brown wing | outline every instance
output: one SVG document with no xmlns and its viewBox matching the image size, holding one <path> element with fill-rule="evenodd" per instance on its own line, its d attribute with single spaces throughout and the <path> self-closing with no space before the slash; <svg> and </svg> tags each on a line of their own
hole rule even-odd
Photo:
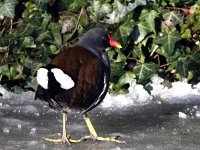
<svg viewBox="0 0 200 150">
<path fill-rule="evenodd" d="M 51 61 L 52 62 L 50 63 L 55 65 L 61 69 L 72 78 L 75 83 L 75 86 L 71 89 L 63 93 L 59 93 L 57 97 L 59 97 L 58 99 L 62 101 L 58 103 L 62 103 L 63 107 L 73 107 L 77 108 L 86 109 L 92 105 L 95 101 L 102 91 L 104 84 L 104 66 L 102 62 L 98 60 L 96 56 L 92 53 L 86 49 L 78 46 L 77 46 L 64 51 L 62 51 L 56 58 Z"/>
</svg>

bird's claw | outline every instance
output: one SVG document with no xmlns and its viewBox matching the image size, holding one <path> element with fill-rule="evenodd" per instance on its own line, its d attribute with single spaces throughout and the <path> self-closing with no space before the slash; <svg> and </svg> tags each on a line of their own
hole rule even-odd
<svg viewBox="0 0 200 150">
<path fill-rule="evenodd" d="M 46 140 L 46 141 L 56 143 L 66 143 L 70 145 L 72 144 L 70 143 L 79 143 L 82 141 L 80 140 L 76 140 L 72 139 L 69 137 L 63 137 L 59 139 L 43 138 Z"/>
<path fill-rule="evenodd" d="M 111 141 L 119 143 L 127 143 L 124 141 L 119 140 L 120 136 L 106 137 L 97 137 L 99 136 L 95 137 L 91 135 L 88 136 L 85 136 L 80 139 L 80 141 L 84 141 L 90 139 L 94 140 L 95 141 Z"/>
</svg>

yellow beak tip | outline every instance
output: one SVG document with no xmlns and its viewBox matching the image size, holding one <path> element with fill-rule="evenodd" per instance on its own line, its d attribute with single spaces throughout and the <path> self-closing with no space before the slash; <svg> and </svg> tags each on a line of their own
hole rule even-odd
<svg viewBox="0 0 200 150">
<path fill-rule="evenodd" d="M 115 46 L 120 49 L 121 48 L 123 47 L 119 44 L 120 45 Z"/>
</svg>

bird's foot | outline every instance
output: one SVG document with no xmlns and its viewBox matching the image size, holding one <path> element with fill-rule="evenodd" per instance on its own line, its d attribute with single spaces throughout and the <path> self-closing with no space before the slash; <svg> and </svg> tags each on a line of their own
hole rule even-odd
<svg viewBox="0 0 200 150">
<path fill-rule="evenodd" d="M 43 138 L 46 140 L 46 141 L 56 143 L 66 143 L 70 145 L 72 144 L 70 143 L 79 143 L 83 141 L 81 139 L 77 140 L 72 139 L 69 137 L 63 137 L 59 139 Z"/>
<path fill-rule="evenodd" d="M 119 140 L 120 136 L 106 137 L 97 137 L 99 136 L 96 137 L 92 135 L 88 135 L 90 136 L 85 136 L 80 139 L 81 141 L 85 141 L 86 140 L 91 139 L 95 141 L 110 141 L 120 143 L 127 143 L 124 141 Z"/>
</svg>

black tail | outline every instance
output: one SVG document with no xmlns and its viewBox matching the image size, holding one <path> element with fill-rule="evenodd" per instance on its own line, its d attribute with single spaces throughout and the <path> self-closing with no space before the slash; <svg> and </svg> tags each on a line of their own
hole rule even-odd
<svg viewBox="0 0 200 150">
<path fill-rule="evenodd" d="M 47 91 L 42 87 L 43 86 L 38 85 L 35 95 L 35 100 L 37 100 L 37 98 L 41 100 L 47 101 L 48 99 Z"/>
<path fill-rule="evenodd" d="M 35 95 L 35 100 L 37 100 L 37 98 L 41 100 L 46 101 L 52 109 L 59 110 L 63 109 L 62 108 L 62 106 L 60 105 L 51 98 L 48 94 L 47 90 L 46 90 L 41 86 L 39 84 Z"/>
</svg>

